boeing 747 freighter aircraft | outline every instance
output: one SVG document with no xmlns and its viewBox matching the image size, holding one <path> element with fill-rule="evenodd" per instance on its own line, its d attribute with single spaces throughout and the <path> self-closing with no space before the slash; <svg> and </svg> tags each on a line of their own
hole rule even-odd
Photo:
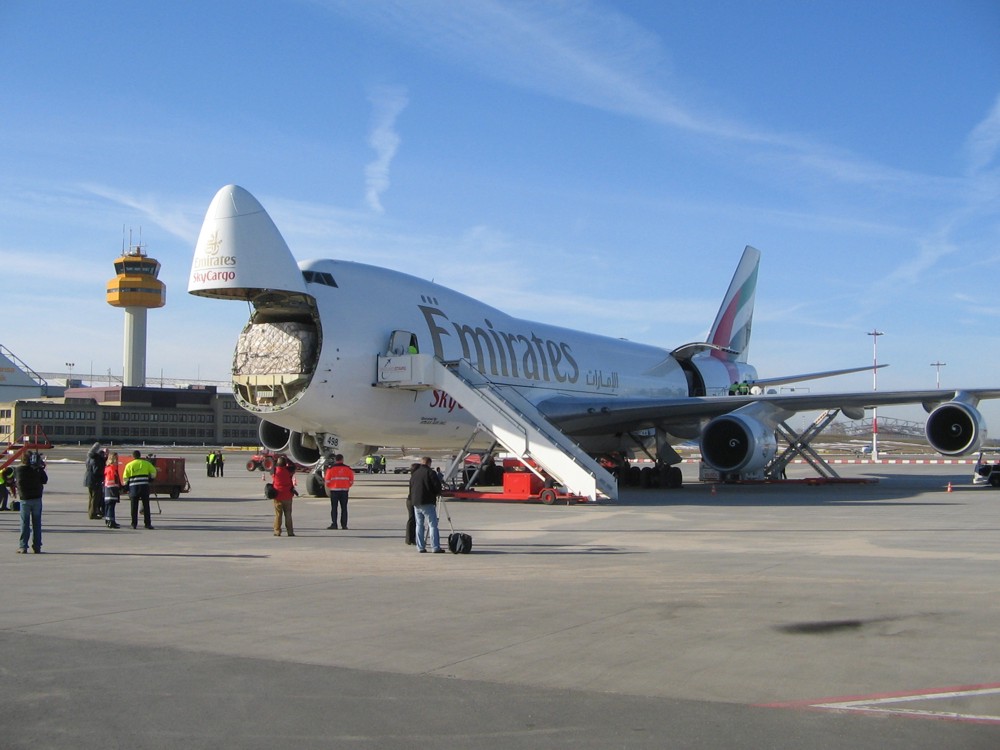
<svg viewBox="0 0 1000 750">
<path fill-rule="evenodd" d="M 859 419 L 866 407 L 920 402 L 928 412 L 925 435 L 933 448 L 950 457 L 976 452 L 987 436 L 977 405 L 980 399 L 1000 397 L 1000 389 L 779 394 L 774 386 L 870 369 L 866 367 L 762 379 L 747 361 L 760 252 L 747 246 L 706 340 L 666 349 L 514 318 L 473 298 L 422 279 L 370 265 L 330 259 L 297 262 L 264 207 L 245 189 L 231 184 L 218 191 L 207 212 L 194 253 L 188 291 L 199 296 L 250 302 L 252 313 L 236 344 L 232 383 L 240 406 L 261 417 L 260 440 L 267 448 L 288 452 L 298 463 L 312 464 L 337 451 L 350 462 L 380 446 L 455 450 L 496 440 L 511 452 L 531 457 L 576 493 L 616 498 L 618 486 L 593 457 L 645 453 L 654 457 L 667 485 L 678 486 L 681 478 L 671 441 L 698 439 L 704 462 L 723 477 L 763 477 L 779 457 L 779 435 L 801 451 L 810 436 L 789 435 L 785 420 L 800 411 L 839 412 Z M 732 384 L 746 382 L 753 391 L 730 394 Z"/>
</svg>

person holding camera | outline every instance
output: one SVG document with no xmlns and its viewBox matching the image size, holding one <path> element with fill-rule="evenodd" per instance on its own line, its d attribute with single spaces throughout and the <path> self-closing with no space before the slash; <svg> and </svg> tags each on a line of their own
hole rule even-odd
<svg viewBox="0 0 1000 750">
<path fill-rule="evenodd" d="M 271 482 L 273 487 L 274 519 L 274 536 L 281 536 L 282 518 L 284 519 L 284 526 L 289 537 L 295 536 L 292 519 L 292 503 L 294 495 L 297 494 L 294 482 L 294 467 L 290 465 L 288 459 L 284 456 L 278 456 L 272 473 Z"/>
<path fill-rule="evenodd" d="M 20 533 L 18 553 L 26 553 L 30 537 L 34 553 L 41 553 L 42 541 L 42 530 L 41 525 L 43 488 L 48 479 L 41 454 L 36 452 L 23 454 L 20 465 L 15 469 L 15 477 L 20 499 Z"/>
</svg>

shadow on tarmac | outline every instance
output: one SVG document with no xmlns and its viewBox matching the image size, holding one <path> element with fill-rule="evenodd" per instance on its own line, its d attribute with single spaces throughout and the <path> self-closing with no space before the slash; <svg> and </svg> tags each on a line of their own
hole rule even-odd
<svg viewBox="0 0 1000 750">
<path fill-rule="evenodd" d="M 217 559 L 269 559 L 269 555 L 243 554 L 209 554 L 187 553 L 157 553 L 135 552 L 110 552 L 106 551 L 94 552 L 60 551 L 56 552 L 44 551 L 45 555 L 50 557 L 57 556 L 102 557 L 135 557 L 168 558 Z"/>
<path fill-rule="evenodd" d="M 875 506 L 950 506 L 966 504 L 962 496 L 965 492 L 980 492 L 985 488 L 969 486 L 967 476 L 911 476 L 895 474 L 882 474 L 873 477 L 879 481 L 871 483 L 833 483 L 812 485 L 799 482 L 754 484 L 708 484 L 690 483 L 680 489 L 623 489 L 617 501 L 606 505 L 643 507 L 693 505 L 712 507 L 780 506 L 797 507 L 844 506 L 870 507 Z M 913 498 L 935 492 L 949 496 L 938 501 L 908 501 Z"/>
</svg>

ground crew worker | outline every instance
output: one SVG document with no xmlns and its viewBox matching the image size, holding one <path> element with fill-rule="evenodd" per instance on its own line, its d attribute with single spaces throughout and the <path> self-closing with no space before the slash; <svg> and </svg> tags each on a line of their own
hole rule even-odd
<svg viewBox="0 0 1000 750">
<path fill-rule="evenodd" d="M 104 478 L 105 521 L 108 528 L 115 529 L 121 528 L 116 520 L 116 513 L 115 506 L 119 503 L 122 483 L 118 467 L 119 461 L 118 453 L 111 453 L 105 467 Z"/>
<path fill-rule="evenodd" d="M 8 509 L 9 489 L 7 485 L 7 476 L 9 467 L 0 470 L 0 511 L 7 511 Z"/>
<path fill-rule="evenodd" d="M 215 473 L 215 451 L 210 451 L 206 457 L 206 465 L 207 477 L 214 477 Z"/>
<path fill-rule="evenodd" d="M 324 482 L 331 501 L 331 525 L 327 528 L 335 531 L 338 527 L 338 505 L 340 509 L 340 529 L 348 530 L 348 492 L 354 481 L 355 476 L 353 470 L 343 463 L 343 455 L 337 453 L 334 457 L 334 463 L 327 468 L 324 473 Z"/>
<path fill-rule="evenodd" d="M 373 473 L 374 455 L 369 455 L 365 457 L 366 472 L 370 474 Z"/>
<path fill-rule="evenodd" d="M 385 455 L 381 455 L 380 462 L 379 473 L 386 473 L 387 465 L 387 458 Z"/>
<path fill-rule="evenodd" d="M 142 502 L 144 523 L 146 529 L 153 529 L 150 518 L 150 483 L 156 478 L 157 472 L 156 467 L 149 461 L 142 458 L 139 450 L 135 450 L 132 455 L 134 459 L 127 464 L 121 477 L 124 485 L 128 487 L 131 504 L 131 524 L 133 529 L 137 529 L 139 503 Z"/>
</svg>

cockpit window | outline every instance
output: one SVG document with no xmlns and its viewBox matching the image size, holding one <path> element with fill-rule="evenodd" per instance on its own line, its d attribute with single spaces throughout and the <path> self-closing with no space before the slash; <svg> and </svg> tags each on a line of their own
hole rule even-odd
<svg viewBox="0 0 1000 750">
<path fill-rule="evenodd" d="M 308 283 L 314 283 L 326 285 L 332 287 L 339 287 L 331 274 L 327 272 L 321 272 L 308 270 L 304 270 L 303 273 L 304 280 Z"/>
</svg>

